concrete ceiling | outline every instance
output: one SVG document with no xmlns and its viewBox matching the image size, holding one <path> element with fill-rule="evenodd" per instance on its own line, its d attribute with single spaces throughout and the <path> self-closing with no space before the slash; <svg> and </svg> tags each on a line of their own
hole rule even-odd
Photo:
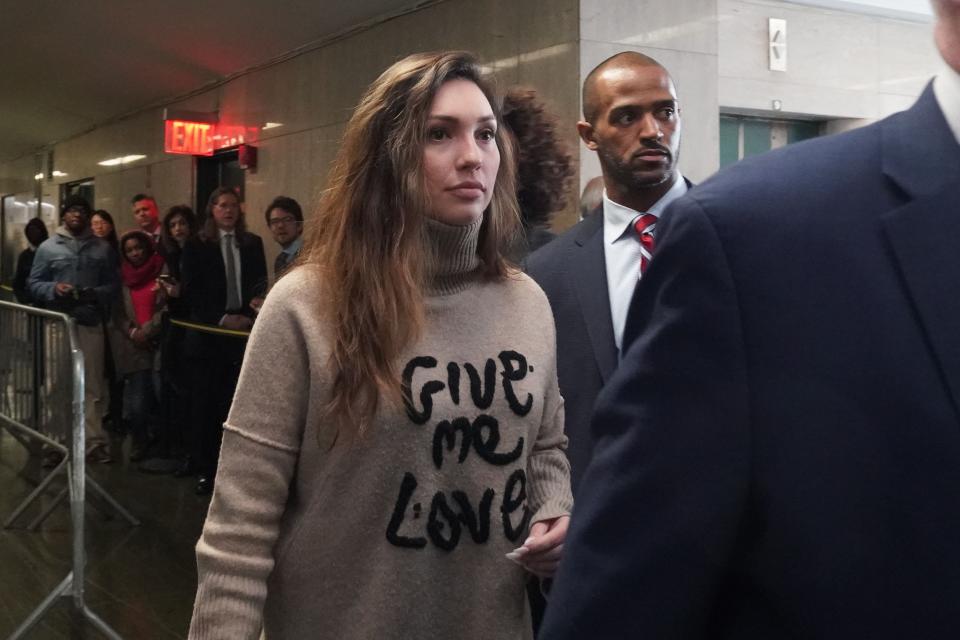
<svg viewBox="0 0 960 640">
<path fill-rule="evenodd" d="M 0 5 L 0 124 L 0 162 L 16 158 L 51 143 L 77 135 L 111 119 L 184 94 L 304 46 L 324 40 L 369 21 L 427 3 L 412 0 L 166 0 L 157 3 L 138 0 L 86 0 L 78 3 L 49 0 L 4 0 Z"/>
</svg>

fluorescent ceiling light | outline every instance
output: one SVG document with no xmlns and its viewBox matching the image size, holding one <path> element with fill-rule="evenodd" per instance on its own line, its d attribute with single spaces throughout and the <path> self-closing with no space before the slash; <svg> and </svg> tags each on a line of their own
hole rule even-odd
<svg viewBox="0 0 960 640">
<path fill-rule="evenodd" d="M 69 174 L 56 170 L 55 169 L 52 173 L 53 178 L 54 177 L 65 177 Z"/>
<path fill-rule="evenodd" d="M 41 180 L 44 178 L 44 174 L 42 173 L 36 173 L 34 177 L 35 180 Z"/>
<path fill-rule="evenodd" d="M 283 126 L 283 123 L 267 122 L 263 125 L 262 129 L 265 130 L 281 127 Z"/>
<path fill-rule="evenodd" d="M 104 166 L 115 166 L 130 163 L 145 158 L 145 155 L 128 155 L 126 156 L 114 158 L 98 162 L 99 165 Z"/>
</svg>

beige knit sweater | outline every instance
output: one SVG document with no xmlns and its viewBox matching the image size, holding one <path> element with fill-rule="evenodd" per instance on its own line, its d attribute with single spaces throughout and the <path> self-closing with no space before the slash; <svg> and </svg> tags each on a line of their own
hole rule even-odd
<svg viewBox="0 0 960 640">
<path fill-rule="evenodd" d="M 189 637 L 193 640 L 258 638 L 262 625 L 268 640 L 425 638 L 494 640 L 530 638 L 531 628 L 524 589 L 528 574 L 503 556 L 524 542 L 530 522 L 566 515 L 572 507 L 562 405 L 556 381 L 554 326 L 547 299 L 534 282 L 519 272 L 504 281 L 488 282 L 477 275 L 476 247 L 479 224 L 458 228 L 431 222 L 431 236 L 443 261 L 427 304 L 426 328 L 421 339 L 404 353 L 398 365 L 410 394 L 406 410 L 383 403 L 374 423 L 362 437 L 345 437 L 317 419 L 330 387 L 328 335 L 315 309 L 318 282 L 306 266 L 289 273 L 271 290 L 250 339 L 237 391 L 225 428 L 216 488 L 197 552 L 199 585 Z"/>
</svg>

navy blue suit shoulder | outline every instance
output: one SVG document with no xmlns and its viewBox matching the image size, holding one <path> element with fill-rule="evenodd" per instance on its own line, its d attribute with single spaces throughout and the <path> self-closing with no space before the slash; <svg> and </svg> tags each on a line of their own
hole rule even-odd
<svg viewBox="0 0 960 640">
<path fill-rule="evenodd" d="M 960 148 L 928 87 L 911 110 L 849 133 L 790 146 L 725 170 L 670 206 L 659 223 L 657 252 L 631 303 L 623 360 L 598 400 L 593 422 L 594 456 L 580 487 L 565 550 L 541 638 L 767 639 L 793 637 L 826 640 L 954 637 L 960 626 L 960 504 L 955 498 L 960 481 L 960 265 L 960 220 L 956 192 L 960 179 Z"/>
</svg>

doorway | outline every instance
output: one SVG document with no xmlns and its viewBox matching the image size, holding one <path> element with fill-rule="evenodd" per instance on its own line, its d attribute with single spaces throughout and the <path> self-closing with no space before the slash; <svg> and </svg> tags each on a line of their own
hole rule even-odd
<svg viewBox="0 0 960 640">
<path fill-rule="evenodd" d="M 209 157 L 197 157 L 196 210 L 199 222 L 202 226 L 205 219 L 207 201 L 211 193 L 220 186 L 231 187 L 236 191 L 242 203 L 244 199 L 245 174 L 239 163 L 239 155 L 236 148 L 220 151 Z"/>
<path fill-rule="evenodd" d="M 65 202 L 68 198 L 76 196 L 83 198 L 90 206 L 95 208 L 95 182 L 93 178 L 87 178 L 82 180 L 61 184 L 60 202 Z"/>
</svg>

